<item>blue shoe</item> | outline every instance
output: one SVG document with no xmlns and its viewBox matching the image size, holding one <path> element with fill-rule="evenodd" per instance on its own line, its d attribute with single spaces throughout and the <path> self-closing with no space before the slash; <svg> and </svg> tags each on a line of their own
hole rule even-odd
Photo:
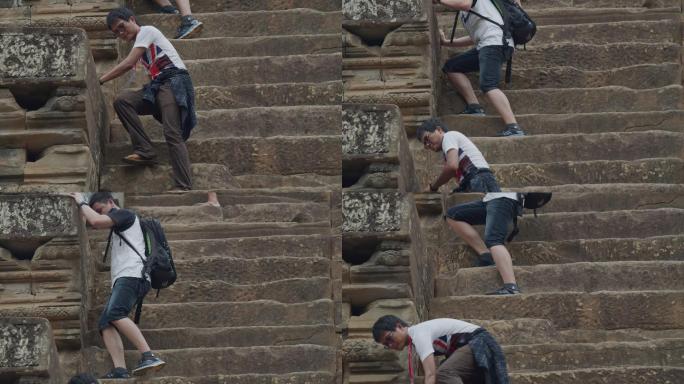
<svg viewBox="0 0 684 384">
<path fill-rule="evenodd" d="M 149 372 L 153 372 L 159 370 L 167 364 L 164 361 L 153 355 L 151 353 L 143 355 L 136 368 L 131 371 L 134 376 L 140 376 L 145 374 Z"/>
<path fill-rule="evenodd" d="M 203 23 L 193 18 L 188 21 L 184 20 L 178 30 L 177 34 L 176 39 L 182 39 L 189 38 L 193 37 L 199 33 L 200 33 L 203 27 Z"/>
<path fill-rule="evenodd" d="M 517 285 L 513 286 L 508 286 L 506 285 L 501 288 L 493 292 L 487 293 L 487 295 L 514 295 L 521 294 L 521 292 Z"/>
<path fill-rule="evenodd" d="M 509 124 L 507 125 L 506 125 L 505 129 L 500 132 L 495 136 L 499 137 L 523 136 L 525 136 L 526 135 L 522 129 L 520 128 L 518 124 Z"/>
<path fill-rule="evenodd" d="M 118 368 L 114 368 L 109 372 L 100 378 L 107 379 L 127 379 L 131 377 L 127 369 L 122 367 L 116 367 Z"/>
</svg>

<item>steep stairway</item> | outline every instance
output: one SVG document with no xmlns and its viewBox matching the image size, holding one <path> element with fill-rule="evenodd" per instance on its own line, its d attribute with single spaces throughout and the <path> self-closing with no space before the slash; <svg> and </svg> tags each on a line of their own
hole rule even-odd
<svg viewBox="0 0 684 384">
<path fill-rule="evenodd" d="M 430 318 L 447 317 L 470 319 L 489 328 L 504 345 L 513 383 L 684 383 L 684 225 L 684 135 L 681 52 L 682 46 L 681 1 L 562 1 L 523 2 L 539 26 L 537 37 L 514 57 L 512 86 L 505 90 L 520 123 L 529 136 L 518 138 L 492 138 L 502 125 L 499 117 L 456 116 L 464 104 L 444 81 L 438 99 L 438 113 L 447 126 L 471 136 L 493 168 L 503 187 L 515 190 L 546 190 L 555 193 L 551 202 L 536 219 L 530 212 L 520 220 L 520 234 L 510 246 L 522 295 L 505 297 L 483 296 L 501 284 L 494 268 L 472 268 L 474 255 L 437 220 L 428 221 L 445 241 L 438 253 L 435 297 L 430 306 Z M 454 14 L 438 8 L 440 27 L 449 34 Z M 448 207 L 464 197 L 449 196 Z M 437 167 L 425 171 L 435 175 Z"/>
<path fill-rule="evenodd" d="M 201 37 L 190 40 L 171 40 L 188 67 L 195 86 L 198 122 L 188 142 L 195 191 L 179 195 L 160 194 L 171 187 L 167 149 L 159 124 L 149 116 L 142 119 L 160 157 L 159 166 L 134 168 L 121 164 L 120 158 L 131 152 L 127 134 L 118 121 L 113 121 L 101 189 L 125 192 L 126 207 L 161 220 L 167 232 L 179 273 L 178 282 L 157 297 L 148 294 L 140 326 L 155 351 L 169 363 L 162 371 L 131 382 L 154 383 L 334 383 L 339 363 L 331 263 L 339 240 L 335 191 L 338 187 L 341 173 L 341 81 L 340 2 L 327 0 L 281 2 L 276 0 L 218 2 L 202 0 L 192 2 L 193 15 L 205 24 Z M 132 2 L 143 23 L 157 26 L 166 36 L 173 36 L 179 17 L 156 14 L 147 0 Z M 94 372 L 105 372 L 111 365 L 95 330 L 89 336 L 88 364 Z M 88 324 L 94 324 L 109 291 L 109 272 L 101 264 Z M 216 191 L 222 208 L 196 205 L 206 201 L 208 191 Z M 131 345 L 125 345 L 129 367 L 139 356 Z M 98 251 L 105 246 L 101 233 L 92 241 Z M 145 81 L 139 73 L 131 86 L 139 86 Z"/>
<path fill-rule="evenodd" d="M 205 24 L 200 38 L 172 42 L 187 65 L 195 86 L 198 124 L 187 142 L 195 189 L 229 188 L 326 187 L 339 185 L 341 143 L 339 138 L 341 89 L 341 43 L 339 35 L 341 15 L 339 1 L 323 0 L 311 2 L 252 1 L 215 2 L 201 1 L 192 3 L 193 15 Z M 149 116 L 142 119 L 158 151 L 160 164 L 153 167 L 132 167 L 122 163 L 121 158 L 131 152 L 128 136 L 118 120 L 113 121 L 111 138 L 106 155 L 106 167 L 101 183 L 102 189 L 135 193 L 155 193 L 170 189 L 168 155 L 159 124 Z M 156 26 L 167 36 L 173 36 L 179 20 L 177 16 L 156 14 L 146 2 L 135 2 L 134 7 L 142 23 Z M 131 87 L 144 83 L 142 72 L 136 78 Z"/>
<path fill-rule="evenodd" d="M 168 364 L 163 370 L 133 382 L 156 383 L 255 383 L 284 381 L 290 383 L 333 383 L 337 367 L 337 337 L 335 328 L 330 265 L 334 239 L 330 222 L 330 193 L 310 191 L 268 192 L 261 190 L 227 190 L 217 192 L 221 207 L 195 205 L 207 200 L 204 191 L 175 196 L 162 195 L 126 196 L 126 206 L 141 214 L 158 218 L 166 229 L 179 275 L 176 283 L 156 297 L 153 290 L 145 299 L 140 326 L 150 345 Z M 99 258 L 106 243 L 105 231 L 90 231 L 92 248 L 98 260 L 99 271 L 92 291 L 93 301 L 88 320 L 89 324 L 95 324 L 110 291 L 109 266 L 99 264 Z M 92 328 L 86 339 L 90 346 L 84 352 L 91 372 L 106 372 L 111 364 L 97 330 Z M 136 365 L 139 355 L 131 345 L 126 344 L 126 356 L 129 367 Z"/>
</svg>

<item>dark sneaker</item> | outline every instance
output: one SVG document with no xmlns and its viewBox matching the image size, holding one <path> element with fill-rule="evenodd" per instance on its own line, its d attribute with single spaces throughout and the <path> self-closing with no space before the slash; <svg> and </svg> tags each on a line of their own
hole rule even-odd
<svg viewBox="0 0 684 384">
<path fill-rule="evenodd" d="M 521 294 L 521 292 L 517 286 L 515 287 L 507 287 L 505 286 L 493 292 L 487 293 L 487 295 L 512 295 Z"/>
<path fill-rule="evenodd" d="M 495 263 L 492 257 L 491 253 L 487 252 L 478 256 L 478 258 L 476 266 L 479 267 L 491 266 L 495 265 Z"/>
<path fill-rule="evenodd" d="M 485 112 L 483 108 L 478 104 L 469 104 L 460 114 L 464 115 L 485 116 Z"/>
<path fill-rule="evenodd" d="M 122 367 L 117 367 L 119 368 L 114 368 L 109 372 L 100 378 L 107 379 L 126 379 L 131 377 L 127 369 Z"/>
<path fill-rule="evenodd" d="M 517 125 L 519 124 L 509 124 L 507 125 L 506 125 L 505 129 L 500 132 L 495 136 L 500 137 L 505 137 L 520 136 L 524 136 L 526 135 L 522 129 Z"/>
<path fill-rule="evenodd" d="M 196 35 L 201 31 L 203 27 L 203 23 L 193 18 L 189 21 L 182 23 L 178 30 L 177 34 L 176 39 L 182 39 L 194 37 Z"/>
<path fill-rule="evenodd" d="M 143 357 L 138 364 L 138 366 L 131 371 L 134 376 L 140 376 L 150 372 L 157 371 L 164 367 L 166 363 L 162 360 L 155 356 L 151 355 L 152 356 L 143 356 Z"/>
<path fill-rule="evenodd" d="M 159 8 L 159 12 L 163 14 L 179 14 L 179 11 L 175 7 L 171 5 L 167 5 Z"/>
</svg>

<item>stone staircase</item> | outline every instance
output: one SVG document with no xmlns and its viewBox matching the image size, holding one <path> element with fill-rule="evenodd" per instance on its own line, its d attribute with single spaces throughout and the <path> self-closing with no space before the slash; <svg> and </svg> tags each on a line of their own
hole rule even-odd
<svg viewBox="0 0 684 384">
<path fill-rule="evenodd" d="M 194 189 L 202 190 L 175 196 L 159 194 L 170 187 L 168 155 L 159 124 L 149 116 L 142 119 L 158 151 L 160 165 L 140 168 L 123 165 L 119 159 L 131 151 L 126 132 L 117 120 L 113 121 L 100 188 L 126 192 L 126 207 L 159 219 L 166 229 L 179 273 L 178 282 L 155 298 L 153 294 L 147 296 L 140 325 L 150 344 L 168 364 L 161 372 L 136 381 L 148 383 L 334 383 L 340 366 L 335 293 L 333 261 L 339 252 L 338 215 L 340 173 L 341 78 L 340 4 L 336 1 L 192 1 L 193 14 L 206 25 L 199 39 L 172 41 L 191 73 L 195 87 L 198 123 L 187 143 L 192 164 Z M 173 36 L 179 17 L 156 14 L 146 1 L 132 2 L 143 23 L 157 26 L 166 36 Z M 101 373 L 109 369 L 111 364 L 96 330 L 90 328 L 86 358 L 89 370 Z M 94 325 L 109 292 L 109 271 L 101 264 L 92 293 L 94 300 L 87 322 Z M 195 205 L 206 201 L 206 190 L 216 191 L 222 208 Z M 93 234 L 94 254 L 101 254 L 104 244 L 103 233 Z M 127 363 L 132 367 L 139 357 L 131 345 L 126 345 Z M 140 72 L 131 87 L 145 82 Z"/>
<path fill-rule="evenodd" d="M 506 92 L 523 128 L 531 136 L 520 138 L 491 138 L 502 127 L 499 117 L 456 116 L 464 104 L 443 81 L 438 98 L 438 113 L 448 126 L 471 137 L 489 161 L 502 185 L 509 189 L 554 191 L 553 199 L 536 219 L 530 212 L 520 220 L 520 234 L 510 246 L 517 280 L 525 294 L 509 297 L 482 296 L 501 284 L 494 268 L 471 268 L 475 255 L 450 234 L 436 214 L 423 216 L 423 231 L 431 233 L 437 262 L 434 298 L 430 307 L 430 318 L 453 317 L 479 322 L 495 333 L 504 346 L 513 383 L 684 383 L 684 290 L 681 282 L 684 271 L 684 164 L 681 51 L 682 47 L 681 1 L 560 2 L 536 1 L 523 3 L 540 25 L 536 38 L 514 57 L 513 82 Z M 441 28 L 449 31 L 454 15 L 441 9 L 438 18 Z M 467 196 L 448 196 L 447 207 L 465 200 Z M 437 174 L 438 166 L 423 168 L 424 176 Z"/>
<path fill-rule="evenodd" d="M 178 281 L 155 297 L 154 292 L 148 294 L 143 309 L 140 326 L 150 345 L 169 364 L 161 372 L 136 381 L 150 383 L 251 383 L 274 382 L 301 383 L 334 383 L 338 361 L 331 270 L 334 242 L 340 241 L 331 228 L 330 192 L 300 191 L 226 190 L 217 192 L 222 207 L 193 205 L 207 200 L 205 193 L 195 192 L 177 196 L 159 195 L 126 196 L 127 206 L 142 214 L 156 217 L 164 224 L 179 274 Z M 109 270 L 99 259 L 106 242 L 106 233 L 91 231 L 91 243 L 98 262 L 98 270 L 92 290 L 93 304 L 88 317 L 88 324 L 95 325 L 110 291 Z M 84 354 L 90 371 L 106 372 L 111 364 L 97 331 L 92 326 L 87 336 L 88 344 Z M 127 363 L 133 367 L 140 355 L 127 343 Z"/>
<path fill-rule="evenodd" d="M 192 2 L 194 16 L 205 24 L 200 38 L 173 42 L 189 69 L 195 86 L 198 124 L 187 143 L 196 189 L 229 188 L 326 187 L 339 185 L 341 153 L 339 136 L 341 91 L 341 44 L 339 33 L 341 16 L 339 1 L 323 0 L 298 4 L 276 1 Z M 128 136 L 119 122 L 115 120 L 106 156 L 106 168 L 100 185 L 104 189 L 140 193 L 160 192 L 170 188 L 168 155 L 159 124 L 151 118 L 144 119 L 145 128 L 150 132 L 161 161 L 159 166 L 141 168 L 124 165 L 120 159 L 131 152 Z M 166 36 L 172 36 L 179 21 L 177 16 L 156 14 L 144 2 L 134 3 L 143 23 L 157 26 Z M 144 80 L 141 72 L 132 85 L 141 85 Z"/>
</svg>

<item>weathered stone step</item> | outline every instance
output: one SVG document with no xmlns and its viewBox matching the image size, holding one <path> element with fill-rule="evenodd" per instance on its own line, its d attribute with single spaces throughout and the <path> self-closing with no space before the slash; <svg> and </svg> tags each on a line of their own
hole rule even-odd
<svg viewBox="0 0 684 384">
<path fill-rule="evenodd" d="M 275 0 L 234 0 L 218 2 L 211 0 L 196 0 L 191 4 L 194 13 L 204 12 L 243 11 L 282 10 L 286 10 L 296 8 L 307 8 L 325 11 L 331 11 L 340 10 L 341 5 L 339 0 L 291 0 L 287 1 Z M 144 0 L 132 0 L 132 7 L 138 14 L 156 13 L 157 11 L 154 5 Z"/>
<path fill-rule="evenodd" d="M 604 160 L 547 163 L 541 164 L 534 163 L 502 164 L 491 165 L 501 185 L 508 188 L 515 188 L 529 186 L 541 186 L 571 184 L 643 183 L 684 183 L 684 161 L 679 158 L 663 158 L 659 159 L 647 159 L 630 161 Z"/>
<path fill-rule="evenodd" d="M 340 53 L 331 53 L 327 54 L 278 56 L 272 56 L 253 58 L 230 58 L 191 60 L 186 62 L 194 84 L 198 86 L 205 85 L 221 86 L 255 84 L 308 82 L 313 83 L 339 80 L 340 76 L 342 58 Z"/>
<path fill-rule="evenodd" d="M 223 87 L 219 86 L 203 86 L 195 87 L 196 101 L 196 109 L 201 110 L 227 109 L 274 106 L 328 105 L 337 105 L 341 103 L 342 93 L 342 81 L 330 81 L 321 83 L 299 83 L 265 84 L 230 86 Z"/>
<path fill-rule="evenodd" d="M 171 382 L 175 384 L 272 384 L 276 383 L 289 384 L 332 384 L 336 383 L 336 374 L 329 372 L 324 372 L 315 371 L 311 372 L 293 372 L 282 374 L 265 374 L 217 375 L 194 377 L 180 376 L 136 379 L 126 379 L 98 380 L 102 384 L 167 384 Z"/>
<path fill-rule="evenodd" d="M 592 329 L 612 329 L 631 328 L 654 329 L 674 329 L 684 327 L 684 318 L 681 314 L 681 310 L 684 306 L 684 291 L 646 291 L 644 292 L 606 292 L 584 293 L 547 293 L 525 294 L 510 296 L 490 296 L 438 297 L 432 300 L 430 307 L 430 318 L 448 317 L 460 319 L 505 319 L 528 318 L 548 319 L 559 329 L 575 328 Z"/>
<path fill-rule="evenodd" d="M 222 137 L 257 137 L 338 135 L 341 124 L 341 107 L 337 105 L 324 106 L 308 105 L 307 106 L 257 107 L 240 109 L 212 110 L 202 110 L 197 113 L 198 124 L 191 132 L 191 139 L 202 139 Z M 142 116 L 141 120 L 148 135 L 152 140 L 159 141 L 164 140 L 161 125 L 151 116 Z M 112 129 L 111 142 L 123 141 L 129 142 L 129 136 L 119 121 L 114 119 Z"/>
<path fill-rule="evenodd" d="M 331 196 L 330 191 L 323 191 L 301 188 L 303 189 L 240 189 L 214 190 L 217 196 L 219 203 L 223 206 L 237 205 L 290 203 L 294 204 L 303 202 L 312 203 L 329 203 Z M 128 208 L 135 209 L 147 207 L 175 207 L 192 205 L 206 202 L 207 196 L 206 191 L 190 191 L 186 193 L 171 195 L 172 194 L 154 195 L 127 195 L 125 200 Z"/>
<path fill-rule="evenodd" d="M 630 329 L 605 330 L 599 329 L 571 329 L 557 330 L 549 320 L 529 318 L 520 318 L 508 320 L 487 320 L 467 319 L 471 323 L 476 324 L 488 330 L 502 346 L 509 345 L 515 346 L 520 345 L 558 343 L 604 343 L 652 341 L 667 339 L 684 339 L 684 329 L 645 330 L 636 328 Z"/>
<path fill-rule="evenodd" d="M 276 174 L 280 175 L 297 174 L 307 172 L 329 175 L 336 175 L 341 173 L 341 139 L 339 135 L 332 136 L 279 137 L 265 138 L 249 137 L 231 138 L 189 139 L 186 143 L 191 163 L 221 164 L 229 168 L 232 175 L 253 174 Z M 122 158 L 131 153 L 132 149 L 129 143 L 118 142 L 108 145 L 105 157 L 108 164 L 115 165 L 123 165 Z M 162 141 L 154 141 L 153 146 L 159 164 L 169 164 L 170 160 L 166 142 Z"/>
<path fill-rule="evenodd" d="M 609 86 L 620 86 L 635 89 L 647 89 L 657 87 L 663 87 L 674 84 L 679 84 L 681 80 L 681 65 L 677 63 L 664 63 L 662 64 L 649 64 L 637 65 L 606 70 L 588 71 L 570 67 L 536 68 L 527 69 L 521 68 L 515 68 L 512 72 L 512 79 L 510 85 L 505 85 L 503 81 L 505 68 L 502 68 L 501 82 L 500 87 L 504 89 L 566 88 L 595 88 Z M 474 87 L 479 87 L 479 80 L 475 74 L 468 74 Z"/>
<path fill-rule="evenodd" d="M 305 326 L 255 326 L 227 328 L 196 328 L 154 329 L 143 329 L 142 331 L 149 344 L 157 350 L 184 348 L 219 347 L 227 346 L 236 347 L 291 345 L 301 344 L 326 345 L 334 345 L 336 341 L 335 328 L 331 325 L 309 325 Z M 98 331 L 93 331 L 88 334 L 89 345 L 105 348 Z M 124 340 L 125 349 L 135 350 L 133 345 Z"/>
<path fill-rule="evenodd" d="M 529 13 L 538 25 L 544 26 L 549 25 L 561 25 L 595 23 L 623 21 L 658 20 L 676 20 L 681 12 L 681 6 L 677 4 L 671 6 L 655 7 L 621 7 L 611 3 L 596 7 L 589 8 L 575 7 L 555 7 L 549 8 L 531 9 Z"/>
<path fill-rule="evenodd" d="M 669 7 L 677 7 L 681 4 L 675 0 L 662 0 L 651 2 L 644 2 L 640 0 L 555 0 L 540 0 L 533 2 L 526 2 L 523 4 L 524 8 L 532 10 L 553 8 L 572 7 L 581 9 L 586 8 L 599 8 L 603 7 L 624 8 L 642 8 L 647 9 Z"/>
<path fill-rule="evenodd" d="M 299 235 L 328 234 L 331 223 L 327 222 L 297 223 L 216 223 L 191 225 L 181 224 L 173 224 L 165 225 L 165 231 L 169 240 L 206 239 L 231 238 L 254 237 L 259 237 L 275 235 Z"/>
<path fill-rule="evenodd" d="M 618 133 L 539 135 L 524 137 L 514 140 L 507 138 L 473 138 L 474 142 L 490 163 L 538 163 L 568 161 L 608 160 L 632 160 L 657 157 L 680 157 L 684 152 L 684 133 L 661 131 L 649 131 L 630 133 Z"/>
<path fill-rule="evenodd" d="M 220 207 L 206 206 L 150 207 L 132 207 L 142 215 L 154 217 L 165 223 L 224 222 L 318 222 L 330 219 L 330 202 L 320 203 L 288 202 L 273 202 L 269 203 L 231 204 Z"/>
<path fill-rule="evenodd" d="M 631 20 L 629 21 L 603 22 L 579 24 L 557 25 L 538 25 L 537 31 L 533 39 L 525 48 L 528 48 L 539 45 L 561 43 L 577 43 L 602 44 L 626 42 L 659 43 L 681 43 L 681 36 L 679 23 L 674 20 Z M 453 21 L 453 14 L 440 14 L 439 19 L 440 27 L 449 39 Z M 466 34 L 465 30 L 460 25 L 455 36 L 462 36 Z M 525 54 L 523 50 L 519 50 L 521 55 Z M 629 39 L 624 38 L 629 35 Z"/>
<path fill-rule="evenodd" d="M 162 193 L 174 187 L 171 167 L 167 165 L 145 166 L 144 167 L 127 165 L 111 165 L 105 167 L 101 174 L 100 185 L 101 190 L 118 191 L 126 191 L 126 193 Z M 226 166 L 215 164 L 196 163 L 191 165 L 193 188 L 205 190 L 233 188 L 239 186 Z"/>
<path fill-rule="evenodd" d="M 625 42 L 623 43 L 595 44 L 577 43 L 553 43 L 546 45 L 529 45 L 526 50 L 520 50 L 514 55 L 513 64 L 513 70 L 526 69 L 543 69 L 557 67 L 571 67 L 583 71 L 593 71 L 614 69 L 646 64 L 674 63 L 678 64 L 681 53 L 681 47 L 679 43 L 639 43 Z M 443 50 L 442 55 L 442 63 L 450 56 L 465 51 L 464 48 Z M 592 60 L 586 60 L 589 56 Z"/>
<path fill-rule="evenodd" d="M 302 258 L 317 257 L 330 258 L 332 243 L 336 238 L 325 235 L 297 235 L 286 234 L 280 235 L 210 239 L 196 239 L 174 240 L 169 241 L 175 261 L 184 260 L 192 260 L 207 257 L 226 257 L 252 259 L 264 257 L 297 257 Z M 106 238 L 90 241 L 93 254 L 101 256 L 106 245 Z"/>
<path fill-rule="evenodd" d="M 660 111 L 679 109 L 682 103 L 682 88 L 679 84 L 664 87 L 644 90 L 636 90 L 615 86 L 592 88 L 539 89 L 529 90 L 507 90 L 506 94 L 513 110 L 517 114 L 542 113 L 581 113 L 606 111 L 607 112 L 626 112 L 655 110 Z M 461 113 L 464 105 L 459 95 L 453 89 L 449 88 L 441 96 L 438 103 L 438 109 L 441 115 Z M 478 94 L 479 100 L 488 113 L 493 113 L 494 109 L 485 98 Z"/>
<path fill-rule="evenodd" d="M 230 285 L 247 285 L 278 281 L 293 278 L 324 277 L 330 277 L 330 261 L 326 258 L 301 258 L 279 257 L 267 257 L 250 259 L 223 257 L 204 257 L 191 260 L 180 260 L 175 263 L 178 274 L 178 282 L 197 283 L 213 281 Z M 111 286 L 108 272 L 99 273 L 99 280 L 104 283 L 100 285 L 105 289 Z"/>
<path fill-rule="evenodd" d="M 678 234 L 666 236 L 658 236 L 639 238 L 578 239 L 555 241 L 521 241 L 517 239 L 506 246 L 513 256 L 515 265 L 559 264 L 581 262 L 638 261 L 662 261 L 675 260 L 684 261 L 684 255 L 681 251 L 684 247 L 684 236 Z M 466 244 L 455 242 L 455 238 L 449 245 L 449 253 L 437 258 L 438 269 L 439 273 L 456 273 L 459 268 L 465 268 L 474 266 L 475 255 Z"/>
<path fill-rule="evenodd" d="M 632 262 L 622 261 L 620 262 L 592 262 L 514 267 L 516 280 L 526 293 L 621 291 L 684 290 L 684 261 L 670 261 Z M 435 282 L 435 296 L 452 296 L 475 295 L 496 290 L 500 284 L 499 276 L 494 267 L 490 268 L 463 268 L 454 275 L 440 275 Z"/>
<path fill-rule="evenodd" d="M 192 302 L 230 301 L 239 302 L 261 300 L 270 300 L 285 303 L 296 303 L 307 302 L 331 297 L 330 279 L 326 277 L 315 277 L 287 278 L 275 281 L 273 277 L 267 277 L 264 282 L 249 284 L 240 284 L 206 278 L 206 280 L 188 279 L 183 275 L 183 266 L 179 265 L 179 280 L 173 285 L 162 292 L 156 298 L 156 291 L 152 290 L 145 299 L 145 304 L 153 304 L 158 303 L 162 304 Z M 104 275 L 107 283 L 96 286 L 96 305 L 104 305 L 111 292 L 108 276 Z"/>
<path fill-rule="evenodd" d="M 187 327 L 194 328 L 263 326 L 312 325 L 332 324 L 334 306 L 332 300 L 322 299 L 306 303 L 283 303 L 267 300 L 262 300 L 246 302 L 217 302 L 195 303 L 161 304 L 144 304 L 140 324 L 141 329 L 157 329 Z M 95 307 L 89 314 L 89 324 L 95 329 L 103 307 Z"/>
<path fill-rule="evenodd" d="M 526 215 L 519 220 L 520 233 L 517 238 L 518 241 L 548 241 L 597 238 L 622 238 L 673 235 L 684 233 L 684 210 L 673 208 L 662 208 L 660 209 L 625 211 L 593 212 L 570 212 L 541 214 L 536 218 L 532 215 Z"/>
<path fill-rule="evenodd" d="M 267 11 L 200 13 L 194 12 L 194 16 L 205 25 L 199 37 L 207 38 L 212 37 L 236 37 L 288 35 L 321 34 L 338 33 L 341 25 L 342 13 L 337 11 L 325 12 L 301 8 L 283 10 Z M 149 14 L 139 17 L 140 21 L 147 25 L 155 25 L 165 36 L 174 37 L 181 20 L 177 15 Z"/>
<path fill-rule="evenodd" d="M 556 212 L 609 211 L 616 210 L 629 210 L 663 208 L 684 208 L 684 185 L 680 184 L 624 184 L 617 183 L 613 184 L 579 185 L 569 185 L 550 187 L 529 187 L 521 190 L 534 191 L 545 190 L 554 191 L 552 201 L 543 207 L 543 211 L 547 213 Z"/>
<path fill-rule="evenodd" d="M 684 132 L 684 110 L 671 110 L 669 111 L 612 112 L 552 114 L 516 114 L 516 118 L 527 134 L 531 135 L 573 133 L 627 132 L 658 130 L 678 132 Z M 504 127 L 499 116 L 480 117 L 479 116 L 453 115 L 440 116 L 441 120 L 451 129 L 457 130 L 471 137 L 492 137 Z M 488 113 L 495 113 L 491 108 Z"/>
<path fill-rule="evenodd" d="M 268 36 L 244 37 L 221 37 L 199 38 L 188 40 L 176 40 L 173 44 L 183 60 L 206 59 L 216 59 L 226 57 L 282 56 L 291 55 L 319 54 L 336 53 L 341 51 L 341 43 L 340 34 L 306 35 Z"/>
<path fill-rule="evenodd" d="M 312 173 L 304 173 L 297 175 L 239 175 L 234 178 L 242 188 L 300 188 L 304 187 L 313 188 L 322 188 L 328 190 L 331 188 L 338 188 L 341 184 L 341 176 L 337 175 L 320 175 Z"/>
<path fill-rule="evenodd" d="M 155 375 L 184 376 L 195 376 L 225 374 L 246 374 L 250 373 L 269 374 L 280 374 L 299 371 L 321 371 L 334 372 L 336 361 L 334 348 L 324 346 L 301 344 L 302 345 L 282 346 L 229 347 L 186 349 L 156 350 L 156 354 L 166 361 L 166 366 Z M 93 347 L 88 357 L 91 371 L 105 372 L 111 363 L 108 355 L 105 350 Z M 126 351 L 126 362 L 129 367 L 135 366 L 140 358 L 139 351 Z"/>
<path fill-rule="evenodd" d="M 263 84 L 294 83 L 313 83 L 340 80 L 342 58 L 340 53 L 331 53 L 327 54 L 278 56 L 224 58 L 193 60 L 184 60 L 195 86 L 229 86 Z M 133 86 L 139 88 L 150 81 L 141 71 Z"/>
<path fill-rule="evenodd" d="M 504 346 L 503 348 L 510 371 L 515 372 L 569 370 L 575 369 L 640 365 L 645 366 L 682 366 L 684 359 L 684 339 L 667 339 L 658 341 L 583 344 L 544 344 L 513 346 Z"/>
<path fill-rule="evenodd" d="M 684 368 L 678 367 L 674 367 L 654 366 L 650 367 L 638 366 L 630 366 L 626 367 L 604 368 L 569 370 L 540 372 L 536 373 L 510 373 L 511 384 L 574 384 L 579 382 L 583 383 L 602 384 L 620 384 L 624 383 L 637 384 L 668 384 L 680 382 L 684 376 Z"/>
</svg>

